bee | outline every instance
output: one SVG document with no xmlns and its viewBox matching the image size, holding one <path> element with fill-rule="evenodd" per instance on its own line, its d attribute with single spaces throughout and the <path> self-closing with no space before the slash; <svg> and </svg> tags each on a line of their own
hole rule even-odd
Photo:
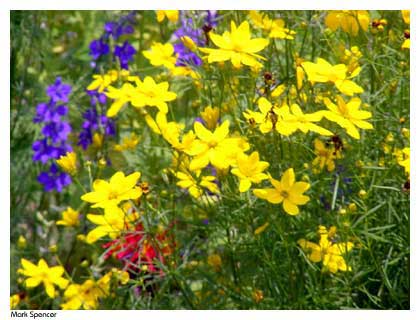
<svg viewBox="0 0 420 320">
<path fill-rule="evenodd" d="M 330 140 L 326 143 L 327 147 L 332 143 L 334 146 L 334 150 L 333 154 L 334 156 L 339 152 L 344 150 L 344 146 L 343 142 L 340 137 L 336 134 L 335 134 L 329 139 Z"/>
<path fill-rule="evenodd" d="M 272 130 L 274 130 L 278 120 L 278 116 L 274 111 L 274 107 L 272 107 L 265 117 L 265 121 L 269 121 L 268 120 L 272 123 Z"/>
<path fill-rule="evenodd" d="M 143 193 L 144 194 L 148 194 L 150 191 L 150 187 L 148 182 L 141 182 L 139 186 L 141 189 Z"/>
<path fill-rule="evenodd" d="M 268 71 L 265 71 L 263 75 L 264 82 L 264 86 L 265 87 L 261 88 L 264 95 L 270 95 L 271 89 L 272 84 L 273 86 L 274 81 L 274 77 L 272 73 Z"/>
<path fill-rule="evenodd" d="M 249 125 L 253 127 L 256 125 L 256 122 L 254 118 L 249 118 L 248 121 Z"/>
<path fill-rule="evenodd" d="M 265 74 L 263 75 L 265 83 L 267 84 L 271 84 L 274 78 L 273 79 L 273 74 L 270 72 L 267 71 L 263 73 Z"/>
</svg>

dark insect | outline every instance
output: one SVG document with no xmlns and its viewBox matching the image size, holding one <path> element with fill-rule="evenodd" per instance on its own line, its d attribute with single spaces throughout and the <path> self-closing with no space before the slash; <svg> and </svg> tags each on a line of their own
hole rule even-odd
<svg viewBox="0 0 420 320">
<path fill-rule="evenodd" d="M 143 194 L 148 194 L 150 191 L 150 187 L 148 183 L 146 182 L 142 182 L 140 185 L 140 187 L 142 191 Z"/>
<path fill-rule="evenodd" d="M 380 21 L 376 19 L 374 19 L 371 25 L 372 25 L 372 27 L 376 28 L 381 25 Z"/>
<path fill-rule="evenodd" d="M 410 180 L 408 179 L 404 184 L 402 189 L 403 191 L 404 192 L 405 192 L 409 193 L 410 191 Z"/>
<path fill-rule="evenodd" d="M 334 145 L 334 150 L 333 154 L 336 155 L 336 153 L 343 150 L 344 148 L 343 142 L 339 136 L 335 134 L 335 135 L 332 136 L 326 144 L 327 144 L 327 148 L 331 143 Z"/>
<path fill-rule="evenodd" d="M 213 29 L 210 25 L 206 24 L 202 27 L 202 31 L 203 30 L 206 40 L 206 45 L 209 45 L 210 41 L 209 34 L 212 29 Z"/>
<path fill-rule="evenodd" d="M 272 129 L 274 130 L 278 120 L 278 115 L 274 112 L 274 108 L 271 108 L 269 112 L 267 114 L 265 120 L 270 120 L 272 124 Z"/>
<path fill-rule="evenodd" d="M 268 72 L 265 72 L 263 76 L 264 76 L 264 81 L 267 83 L 272 81 L 273 80 L 273 76 L 272 73 L 271 73 L 267 71 Z"/>
</svg>

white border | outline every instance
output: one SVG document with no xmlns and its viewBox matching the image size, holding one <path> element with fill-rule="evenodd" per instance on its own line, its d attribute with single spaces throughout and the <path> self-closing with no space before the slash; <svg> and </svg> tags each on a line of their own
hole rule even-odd
<svg viewBox="0 0 420 320">
<path fill-rule="evenodd" d="M 302 0 L 285 1 L 275 0 L 214 0 L 210 1 L 176 0 L 155 0 L 151 1 L 133 0 L 74 0 L 70 1 L 62 0 L 0 0 L 0 43 L 4 44 L 1 51 L 0 104 L 0 149 L 3 155 L 0 159 L 1 177 L 0 181 L 1 207 L 0 215 L 1 219 L 0 246 L 3 261 L 8 261 L 0 266 L 0 288 L 1 292 L 0 307 L 0 319 L 10 319 L 9 304 L 10 283 L 9 279 L 10 243 L 9 195 L 10 185 L 10 140 L 9 133 L 10 117 L 9 113 L 10 97 L 10 69 L 9 10 L 68 10 L 72 9 L 93 10 L 142 9 L 146 10 L 159 9 L 217 9 L 222 10 L 245 9 L 298 10 L 313 9 L 384 9 L 388 10 L 411 9 L 411 77 L 410 92 L 411 108 L 411 159 L 417 158 L 418 146 L 420 142 L 415 139 L 420 134 L 418 115 L 419 101 L 417 93 L 420 87 L 418 61 L 415 57 L 418 52 L 418 5 L 416 0 L 374 0 L 342 1 L 324 0 L 320 1 Z M 217 318 L 226 319 L 239 316 L 243 320 L 262 318 L 267 319 L 318 319 L 323 320 L 331 318 L 354 319 L 379 318 L 385 320 L 397 317 L 404 319 L 420 319 L 419 296 L 419 277 L 417 273 L 419 269 L 420 221 L 420 211 L 417 179 L 419 175 L 416 166 L 412 165 L 411 173 L 411 226 L 411 262 L 410 287 L 411 311 L 365 311 L 361 310 L 347 311 L 92 311 L 55 311 L 58 315 L 56 319 L 82 320 L 109 319 L 146 319 L 150 320 L 161 319 L 210 319 Z M 417 162 L 412 160 L 413 165 Z"/>
<path fill-rule="evenodd" d="M 80 9 L 88 10 L 99 9 L 113 10 L 120 9 L 128 10 L 133 9 L 153 10 L 158 9 L 214 9 L 223 10 L 254 9 L 267 10 L 271 9 L 276 10 L 286 9 L 291 10 L 324 9 L 368 9 L 372 10 L 379 9 L 398 10 L 412 7 L 416 0 L 409 1 L 409 0 L 392 1 L 388 0 L 350 0 L 343 1 L 331 0 L 295 0 L 291 1 L 269 0 L 214 0 L 210 1 L 178 0 L 156 0 L 152 1 L 130 0 L 123 0 L 119 1 L 109 0 L 91 0 L 87 1 L 79 0 L 72 1 L 58 0 L 1 0 L 6 2 L 9 9 L 16 10 L 40 9 L 44 10 L 49 9 L 63 10 Z"/>
</svg>

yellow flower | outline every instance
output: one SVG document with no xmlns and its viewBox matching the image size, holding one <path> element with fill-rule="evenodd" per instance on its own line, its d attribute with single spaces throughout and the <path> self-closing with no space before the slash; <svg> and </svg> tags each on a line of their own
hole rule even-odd
<svg viewBox="0 0 420 320">
<path fill-rule="evenodd" d="M 235 68 L 240 68 L 242 64 L 252 67 L 261 67 L 262 65 L 257 60 L 257 58 L 265 60 L 265 58 L 256 54 L 258 52 L 262 50 L 267 46 L 269 42 L 267 39 L 259 38 L 251 39 L 248 21 L 242 22 L 237 28 L 235 23 L 232 20 L 231 25 L 231 32 L 225 31 L 222 36 L 212 33 L 209 34 L 211 41 L 220 49 L 199 48 L 202 52 L 210 54 L 207 57 L 209 63 L 226 61 L 230 60 L 232 64 Z"/>
<path fill-rule="evenodd" d="M 90 279 L 86 280 L 83 284 L 72 284 L 65 290 L 64 295 L 65 303 L 61 304 L 61 308 L 64 310 L 76 310 L 82 308 L 88 310 L 97 309 L 98 305 L 98 300 L 109 295 L 109 290 L 111 277 L 109 272 L 106 275 L 97 281 Z"/>
<path fill-rule="evenodd" d="M 115 100 L 107 112 L 107 117 L 114 117 L 124 105 L 125 103 L 130 102 L 135 108 L 142 108 L 146 106 L 156 106 L 161 112 L 168 113 L 168 106 L 166 102 L 175 100 L 177 96 L 175 92 L 168 91 L 169 87 L 169 82 L 156 83 L 149 75 L 145 77 L 144 81 L 141 81 L 137 76 L 128 77 L 129 81 L 134 82 L 136 86 L 130 83 L 124 83 L 122 87 L 118 89 L 111 86 L 108 88 L 108 92 L 106 92 L 106 96 Z"/>
<path fill-rule="evenodd" d="M 164 66 L 170 70 L 174 68 L 176 62 L 176 58 L 177 57 L 173 56 L 174 52 L 174 48 L 172 44 L 168 43 L 164 44 L 160 43 L 154 43 L 151 47 L 151 49 L 147 51 L 142 52 L 144 56 L 148 59 L 153 66 Z"/>
<path fill-rule="evenodd" d="M 255 228 L 254 235 L 258 235 L 265 231 L 266 229 L 269 225 L 269 223 L 267 222 L 265 223 L 261 226 L 256 229 Z"/>
<path fill-rule="evenodd" d="M 282 118 L 280 117 L 283 109 L 279 108 L 275 105 L 272 105 L 265 97 L 261 97 L 258 101 L 259 112 L 249 111 L 251 110 L 246 110 L 243 114 L 246 119 L 254 123 L 259 124 L 259 128 L 262 133 L 266 133 L 270 132 L 278 126 L 282 126 L 279 122 Z"/>
<path fill-rule="evenodd" d="M 179 11 L 177 10 L 157 10 L 156 14 L 158 22 L 162 22 L 165 18 L 166 17 L 169 21 L 173 22 L 177 22 L 179 17 Z"/>
<path fill-rule="evenodd" d="M 108 87 L 106 94 L 106 96 L 114 100 L 107 112 L 106 116 L 109 117 L 113 117 L 117 115 L 117 114 L 124 105 L 125 104 L 131 100 L 135 94 L 135 90 L 134 86 L 130 83 L 124 83 L 121 88 L 115 88 L 111 86 Z"/>
<path fill-rule="evenodd" d="M 254 10 L 249 11 L 249 16 L 252 22 L 255 26 L 264 30 L 269 33 L 269 37 L 272 38 L 286 39 L 290 40 L 294 39 L 296 32 L 287 28 L 283 28 L 285 24 L 283 19 L 277 19 L 273 20 L 263 13 L 262 14 Z"/>
<path fill-rule="evenodd" d="M 410 24 L 410 10 L 401 10 L 402 16 L 404 23 L 409 24 Z"/>
<path fill-rule="evenodd" d="M 401 47 L 401 49 L 410 49 L 410 31 L 411 30 L 407 29 L 405 30 L 404 31 L 404 37 L 405 39 Z M 410 22 L 410 10 L 401 10 L 402 15 L 404 23 L 408 24 L 409 26 Z"/>
<path fill-rule="evenodd" d="M 310 188 L 310 184 L 305 182 L 295 182 L 295 176 L 293 168 L 289 168 L 283 175 L 280 181 L 274 179 L 270 177 L 271 184 L 275 187 L 274 188 L 264 189 L 254 189 L 253 191 L 255 195 L 259 198 L 264 199 L 271 203 L 276 204 L 283 202 L 283 207 L 286 212 L 291 215 L 297 215 L 299 211 L 298 205 L 302 205 L 307 203 L 310 199 L 309 197 L 302 194 Z"/>
<path fill-rule="evenodd" d="M 260 303 L 264 298 L 264 294 L 262 290 L 256 289 L 255 289 L 252 294 L 253 298 L 256 303 Z"/>
<path fill-rule="evenodd" d="M 139 218 L 137 212 L 130 212 L 129 210 L 125 213 L 122 209 L 116 206 L 109 206 L 105 208 L 105 213 L 102 215 L 91 214 L 87 214 L 87 219 L 93 223 L 97 225 L 97 226 L 87 234 L 86 241 L 87 243 L 91 244 L 95 242 L 99 239 L 105 236 L 109 236 L 110 238 L 114 239 L 121 234 L 121 232 L 129 230 L 133 228 L 132 222 Z"/>
<path fill-rule="evenodd" d="M 220 255 L 216 254 L 210 254 L 207 259 L 207 263 L 217 271 L 221 270 L 222 260 L 220 256 Z"/>
<path fill-rule="evenodd" d="M 333 32 L 339 28 L 341 28 L 345 32 L 350 34 L 354 36 L 358 34 L 359 30 L 359 26 L 365 31 L 367 31 L 370 21 L 370 17 L 368 12 L 364 10 L 343 10 L 341 11 L 329 11 L 325 19 L 325 23 Z"/>
<path fill-rule="evenodd" d="M 122 144 L 117 144 L 114 146 L 114 150 L 119 151 L 130 150 L 134 150 L 136 146 L 137 146 L 139 142 L 139 137 L 134 133 L 130 133 L 132 134 L 128 137 L 124 137 L 123 140 Z"/>
<path fill-rule="evenodd" d="M 118 71 L 114 70 L 110 70 L 104 75 L 100 75 L 98 74 L 93 76 L 94 81 L 87 87 L 87 90 L 96 90 L 101 93 L 102 92 L 118 79 Z"/>
<path fill-rule="evenodd" d="M 96 149 L 100 149 L 101 148 L 103 144 L 103 140 L 104 136 L 101 134 L 97 132 L 95 132 L 92 138 L 92 144 Z"/>
<path fill-rule="evenodd" d="M 252 183 L 259 183 L 263 180 L 267 179 L 268 177 L 266 174 L 262 173 L 269 165 L 269 163 L 264 161 L 259 161 L 259 153 L 256 151 L 249 156 L 245 154 L 239 154 L 237 158 L 237 167 L 231 170 L 232 174 L 238 176 L 240 180 L 239 189 L 240 192 L 246 192 L 250 188 Z"/>
<path fill-rule="evenodd" d="M 315 149 L 316 158 L 313 160 L 312 165 L 314 166 L 318 166 L 321 171 L 326 166 L 328 171 L 331 172 L 335 169 L 335 164 L 334 160 L 337 159 L 341 158 L 341 155 L 339 150 L 335 150 L 335 148 L 333 147 L 326 147 L 324 143 L 319 139 L 315 139 L 314 143 Z"/>
<path fill-rule="evenodd" d="M 235 158 L 238 153 L 248 150 L 250 146 L 240 138 L 229 138 L 229 122 L 227 119 L 223 124 L 216 128 L 213 133 L 205 128 L 201 123 L 197 122 L 194 123 L 195 134 L 199 138 L 193 142 L 191 148 L 185 152 L 194 157 L 190 164 L 190 170 L 193 171 L 206 167 L 210 163 L 218 169 L 227 169 L 232 163 L 232 158 Z"/>
<path fill-rule="evenodd" d="M 38 265 L 35 265 L 31 262 L 23 258 L 22 257 L 21 262 L 23 269 L 18 269 L 18 273 L 22 274 L 28 277 L 25 281 L 26 287 L 31 288 L 36 287 L 42 283 L 44 285 L 47 295 L 51 298 L 55 297 L 55 285 L 62 289 L 66 288 L 69 282 L 68 280 L 62 277 L 62 275 L 64 272 L 64 268 L 60 266 L 56 266 L 49 268 L 45 260 L 43 259 L 39 260 Z"/>
<path fill-rule="evenodd" d="M 162 135 L 165 140 L 174 148 L 180 151 L 188 151 L 195 139 L 195 134 L 191 131 L 181 137 L 181 132 L 184 127 L 184 125 L 173 122 L 167 122 L 166 114 L 162 112 L 158 112 L 155 121 L 148 113 L 145 117 L 146 122 L 153 131 L 158 134 Z"/>
<path fill-rule="evenodd" d="M 321 120 L 323 116 L 323 112 L 321 111 L 309 114 L 304 114 L 298 105 L 294 103 L 289 109 L 289 106 L 285 104 L 281 107 L 274 106 L 265 98 L 263 97 L 258 100 L 258 105 L 260 112 L 255 112 L 247 110 L 243 114 L 248 120 L 252 119 L 255 123 L 260 124 L 259 128 L 262 133 L 266 133 L 275 129 L 278 132 L 283 135 L 288 136 L 298 130 L 306 133 L 309 131 L 313 131 L 323 135 L 331 136 L 332 132 L 313 123 Z"/>
<path fill-rule="evenodd" d="M 199 170 L 195 174 L 195 179 L 190 173 L 184 172 L 179 171 L 174 174 L 179 180 L 176 185 L 182 188 L 187 189 L 191 196 L 197 199 L 203 194 L 204 188 L 215 194 L 219 194 L 220 192 L 217 184 L 215 183 L 216 177 L 212 176 L 201 176 Z M 200 179 L 200 181 L 197 180 Z"/>
<path fill-rule="evenodd" d="M 61 225 L 69 227 L 71 227 L 79 225 L 79 213 L 80 212 L 76 211 L 70 207 L 68 207 L 67 210 L 63 211 L 62 214 L 62 220 L 58 220 L 56 223 L 57 225 Z"/>
<path fill-rule="evenodd" d="M 323 112 L 321 111 L 316 112 L 308 114 L 304 114 L 298 104 L 293 104 L 290 108 L 290 112 L 288 112 L 288 106 L 283 106 L 287 112 L 283 112 L 282 115 L 283 121 L 281 126 L 276 126 L 277 132 L 285 134 L 291 131 L 293 132 L 298 129 L 304 133 L 311 131 L 315 132 L 321 135 L 330 136 L 334 134 L 330 131 L 313 123 L 320 121 L 323 117 Z M 288 127 L 286 132 L 284 132 L 285 125 Z"/>
<path fill-rule="evenodd" d="M 274 97 L 278 97 L 282 95 L 286 90 L 286 86 L 285 84 L 281 84 L 279 85 L 275 88 L 273 90 L 271 93 L 271 96 Z"/>
<path fill-rule="evenodd" d="M 177 96 L 175 92 L 168 91 L 169 87 L 169 83 L 167 82 L 156 83 L 150 76 L 146 76 L 143 82 L 137 82 L 137 87 L 135 93 L 130 101 L 133 106 L 137 108 L 141 108 L 147 106 L 156 106 L 161 112 L 166 113 L 168 112 L 168 107 L 166 102 L 175 100 Z"/>
<path fill-rule="evenodd" d="M 93 208 L 105 208 L 109 206 L 115 206 L 124 200 L 134 200 L 139 198 L 142 193 L 140 188 L 135 185 L 142 174 L 140 172 L 136 172 L 126 177 L 123 172 L 119 171 L 112 176 L 109 183 L 104 180 L 98 179 L 93 182 L 93 191 L 85 194 L 81 198 L 82 200 L 90 203 L 94 203 Z"/>
<path fill-rule="evenodd" d="M 77 172 L 77 156 L 75 152 L 67 152 L 66 155 L 62 155 L 58 160 L 56 160 L 57 163 L 63 170 L 71 175 L 75 175 Z"/>
<path fill-rule="evenodd" d="M 351 267 L 347 265 L 343 257 L 343 255 L 350 251 L 354 246 L 353 242 L 348 242 L 334 243 L 328 238 L 333 236 L 328 233 L 327 229 L 323 226 L 319 226 L 319 231 L 320 239 L 319 244 L 313 243 L 304 239 L 300 239 L 298 243 L 301 248 L 309 253 L 308 258 L 313 262 L 322 262 L 324 267 L 326 267 L 330 272 L 335 273 L 339 270 L 342 271 L 351 271 Z"/>
<path fill-rule="evenodd" d="M 343 128 L 347 130 L 345 131 L 352 137 L 356 139 L 360 139 L 360 135 L 357 128 L 366 129 L 373 129 L 372 124 L 364 120 L 371 118 L 372 115 L 371 112 L 359 110 L 361 104 L 361 100 L 358 98 L 352 98 L 347 104 L 341 96 L 336 96 L 337 105 L 332 102 L 329 98 L 324 98 L 324 103 L 329 110 L 324 111 L 324 115 L 327 119 L 336 123 Z"/>
<path fill-rule="evenodd" d="M 334 83 L 338 90 L 348 96 L 352 96 L 356 93 L 361 93 L 365 90 L 349 79 L 350 79 L 358 75 L 362 69 L 358 68 L 349 76 L 347 76 L 348 72 L 348 68 L 345 64 L 332 65 L 322 58 L 318 58 L 316 63 L 308 62 L 304 62 L 301 64 L 305 71 L 308 77 L 308 80 L 315 83 L 318 82 L 324 83 L 326 82 L 330 82 Z"/>
<path fill-rule="evenodd" d="M 196 51 L 198 49 L 196 44 L 189 36 L 183 35 L 185 36 L 181 36 L 180 39 L 184 45 L 186 47 L 192 51 Z"/>
<path fill-rule="evenodd" d="M 195 80 L 200 79 L 200 75 L 195 71 L 189 67 L 185 66 L 175 66 L 174 68 L 170 70 L 171 75 L 176 76 L 181 76 L 190 77 Z M 198 86 L 200 85 L 199 82 L 193 82 Z"/>
<path fill-rule="evenodd" d="M 405 173 L 409 175 L 410 173 L 410 148 L 408 147 L 406 147 L 401 150 L 397 150 L 394 154 L 397 158 L 397 161 L 400 166 L 404 167 Z"/>
<path fill-rule="evenodd" d="M 405 39 L 401 47 L 401 49 L 410 49 L 410 39 Z"/>
<path fill-rule="evenodd" d="M 25 237 L 21 235 L 20 235 L 17 242 L 19 248 L 22 249 L 26 248 L 27 245 L 27 241 Z"/>
<path fill-rule="evenodd" d="M 220 109 L 216 107 L 212 108 L 211 106 L 207 106 L 204 110 L 204 111 L 200 113 L 201 117 L 204 121 L 206 125 L 206 127 L 210 130 L 214 130 L 217 126 L 218 122 L 220 118 Z"/>
<path fill-rule="evenodd" d="M 12 310 L 16 308 L 20 302 L 21 300 L 19 294 L 15 294 L 11 296 L 10 297 L 10 309 Z"/>
</svg>

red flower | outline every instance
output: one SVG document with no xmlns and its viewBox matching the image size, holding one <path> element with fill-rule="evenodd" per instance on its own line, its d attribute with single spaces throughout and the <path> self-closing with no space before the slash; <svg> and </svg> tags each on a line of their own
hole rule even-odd
<svg viewBox="0 0 420 320">
<path fill-rule="evenodd" d="M 104 248 L 108 249 L 105 255 L 105 259 L 106 259 L 112 256 L 124 263 L 124 268 L 135 273 L 140 271 L 159 272 L 163 275 L 156 262 L 158 261 L 163 265 L 165 262 L 165 257 L 171 254 L 176 244 L 171 236 L 168 235 L 169 229 L 159 232 L 155 236 L 145 233 L 142 222 L 136 225 L 135 231 L 130 231 L 120 236 L 120 238 L 113 240 L 103 245 Z"/>
</svg>

